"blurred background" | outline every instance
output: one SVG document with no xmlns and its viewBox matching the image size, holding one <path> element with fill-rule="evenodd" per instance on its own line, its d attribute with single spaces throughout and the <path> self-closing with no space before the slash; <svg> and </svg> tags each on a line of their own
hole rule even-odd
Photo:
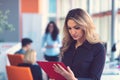
<svg viewBox="0 0 120 80">
<path fill-rule="evenodd" d="M 20 42 L 22 38 L 27 37 L 33 40 L 33 42 L 32 46 L 37 52 L 37 60 L 43 60 L 43 55 L 41 47 L 41 41 L 46 27 L 49 21 L 55 21 L 60 31 L 61 39 L 62 37 L 62 31 L 65 18 L 66 15 L 68 11 L 74 8 L 81 8 L 85 10 L 89 13 L 93 20 L 95 24 L 97 32 L 104 43 L 106 50 L 106 62 L 103 74 L 101 80 L 120 80 L 120 69 L 118 57 L 120 53 L 120 0 L 0 0 L 0 80 L 7 80 L 6 74 L 6 70 L 5 68 L 6 64 L 10 64 L 9 63 L 7 59 L 6 54 L 10 53 L 13 54 L 13 53 L 21 48 L 21 46 Z M 115 47 L 112 46 L 115 45 Z"/>
</svg>

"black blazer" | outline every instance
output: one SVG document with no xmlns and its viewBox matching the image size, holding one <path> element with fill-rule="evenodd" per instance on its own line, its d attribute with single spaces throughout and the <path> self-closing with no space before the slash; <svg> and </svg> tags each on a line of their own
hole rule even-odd
<svg viewBox="0 0 120 80">
<path fill-rule="evenodd" d="M 86 41 L 80 46 L 76 49 L 75 46 L 76 41 L 73 41 L 68 49 L 64 54 L 62 60 L 62 61 L 65 65 L 70 67 L 72 70 L 76 78 L 78 78 L 78 80 L 100 80 L 101 74 L 102 74 L 105 61 L 105 51 L 103 45 L 101 43 L 91 44 L 87 41 Z"/>
<path fill-rule="evenodd" d="M 34 80 L 43 80 L 42 77 L 42 73 L 41 69 L 38 65 L 34 65 L 26 63 L 22 63 L 17 66 L 31 67 L 30 68 L 32 73 L 33 79 Z"/>
</svg>

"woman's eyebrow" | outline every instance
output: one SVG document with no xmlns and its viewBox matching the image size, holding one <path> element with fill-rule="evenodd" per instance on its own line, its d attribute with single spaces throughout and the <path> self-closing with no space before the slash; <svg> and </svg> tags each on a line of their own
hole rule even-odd
<svg viewBox="0 0 120 80">
<path fill-rule="evenodd" d="M 66 27 L 70 28 L 81 27 L 78 25 L 76 25 L 72 27 L 68 26 Z"/>
<path fill-rule="evenodd" d="M 81 27 L 79 25 L 75 25 L 74 28 L 77 27 Z"/>
<path fill-rule="evenodd" d="M 67 28 L 72 28 L 69 26 L 67 26 Z"/>
</svg>

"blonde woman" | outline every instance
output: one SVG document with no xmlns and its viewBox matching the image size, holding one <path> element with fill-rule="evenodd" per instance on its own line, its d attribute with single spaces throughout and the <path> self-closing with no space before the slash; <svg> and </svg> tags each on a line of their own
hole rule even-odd
<svg viewBox="0 0 120 80">
<path fill-rule="evenodd" d="M 24 54 L 24 63 L 19 64 L 18 66 L 21 66 L 30 67 L 32 73 L 33 79 L 34 80 L 42 80 L 42 73 L 41 69 L 38 65 L 34 64 L 36 63 L 36 52 L 33 50 L 29 50 L 25 52 L 27 53 Z"/>
<path fill-rule="evenodd" d="M 102 74 L 105 61 L 105 51 L 103 46 L 98 36 L 95 31 L 95 27 L 93 22 L 91 18 L 86 11 L 85 11 L 81 9 L 77 8 L 78 9 L 73 9 L 69 11 L 66 17 L 64 27 L 64 33 L 63 46 L 61 51 L 62 57 L 62 62 L 66 65 L 68 70 L 65 70 L 62 66 L 58 65 L 55 65 L 53 66 L 55 71 L 64 77 L 68 80 L 100 80 L 101 74 Z"/>
</svg>

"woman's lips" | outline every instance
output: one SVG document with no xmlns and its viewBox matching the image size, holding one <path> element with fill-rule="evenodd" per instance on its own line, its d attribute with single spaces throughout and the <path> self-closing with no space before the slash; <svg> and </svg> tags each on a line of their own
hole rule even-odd
<svg viewBox="0 0 120 80">
<path fill-rule="evenodd" d="M 73 38 L 77 38 L 77 36 L 72 36 Z"/>
</svg>

